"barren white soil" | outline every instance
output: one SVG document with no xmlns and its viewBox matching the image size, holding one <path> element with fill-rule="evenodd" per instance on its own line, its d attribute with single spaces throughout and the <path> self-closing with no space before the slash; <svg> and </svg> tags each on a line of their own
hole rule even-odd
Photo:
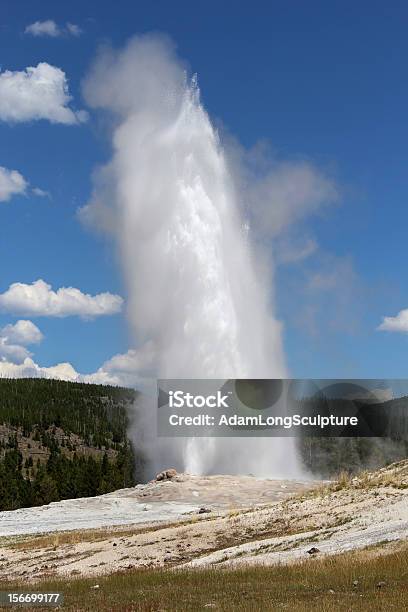
<svg viewBox="0 0 408 612">
<path fill-rule="evenodd" d="M 180 475 L 171 480 L 151 483 L 96 498 L 66 501 L 39 508 L 0 513 L 0 533 L 6 537 L 0 538 L 0 579 L 35 580 L 45 576 L 93 576 L 140 567 L 195 567 L 287 563 L 301 559 L 310 559 L 381 543 L 408 539 L 408 464 L 407 460 L 371 474 L 333 484 L 325 484 L 264 480 L 248 477 L 217 476 L 207 477 Z M 49 536 L 35 537 L 28 534 L 48 531 Z"/>
<path fill-rule="evenodd" d="M 145 484 L 96 497 L 67 500 L 35 508 L 25 508 L 13 511 L 0 512 L 0 536 L 47 533 L 58 531 L 85 529 L 120 525 L 143 524 L 181 519 L 190 513 L 195 513 L 202 507 L 207 506 L 213 510 L 257 506 L 281 499 L 309 487 L 310 483 L 299 481 L 263 480 L 248 476 L 216 476 L 200 477 L 187 475 L 178 475 L 173 479 Z"/>
</svg>

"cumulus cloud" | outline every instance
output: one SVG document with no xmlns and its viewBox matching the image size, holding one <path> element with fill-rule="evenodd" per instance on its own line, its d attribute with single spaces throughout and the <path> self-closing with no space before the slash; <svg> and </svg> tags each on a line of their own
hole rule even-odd
<svg viewBox="0 0 408 612">
<path fill-rule="evenodd" d="M 28 185 L 28 183 L 24 177 L 16 170 L 10 170 L 4 167 L 0 166 L 0 202 L 8 202 L 13 195 L 25 195 Z"/>
<path fill-rule="evenodd" d="M 5 362 L 10 362 L 13 364 L 19 364 L 23 363 L 25 359 L 31 356 L 31 354 L 26 347 L 30 345 L 39 343 L 43 339 L 43 335 L 36 325 L 27 320 L 19 320 L 14 325 L 9 324 L 0 329 L 0 361 Z"/>
<path fill-rule="evenodd" d="M 25 347 L 17 345 L 10 344 L 9 345 L 5 339 L 0 337 L 0 364 L 9 363 L 12 365 L 21 364 L 25 359 L 30 357 L 31 355 L 30 351 Z"/>
<path fill-rule="evenodd" d="M 8 324 L 0 330 L 0 337 L 4 338 L 9 342 L 17 343 L 25 346 L 33 344 L 37 344 L 41 342 L 43 338 L 43 335 L 39 328 L 32 322 L 28 320 L 20 320 L 13 324 Z"/>
<path fill-rule="evenodd" d="M 28 320 L 20 320 L 13 324 L 9 324 L 0 329 L 0 378 L 17 378 L 36 377 L 55 378 L 63 380 L 77 381 L 84 380 L 69 363 L 63 363 L 50 367 L 42 367 L 33 361 L 32 354 L 27 348 L 27 346 L 40 343 L 43 339 L 43 334 L 35 324 Z"/>
<path fill-rule="evenodd" d="M 0 310 L 18 315 L 31 316 L 44 316 L 57 317 L 78 316 L 84 318 L 91 318 L 118 313 L 122 310 L 123 300 L 120 296 L 106 292 L 93 296 L 82 293 L 79 289 L 71 287 L 62 287 L 55 292 L 50 285 L 40 279 L 31 284 L 13 283 L 0 297 Z"/>
<path fill-rule="evenodd" d="M 121 354 L 117 354 L 107 361 L 93 374 L 85 376 L 86 382 L 94 382 L 98 384 L 108 384 L 124 386 L 136 386 L 140 388 L 145 384 L 154 368 L 157 357 L 153 342 L 149 341 L 138 349 L 130 349 L 127 353 Z"/>
<path fill-rule="evenodd" d="M 78 37 L 82 32 L 81 28 L 77 25 L 69 22 L 66 23 L 65 27 L 60 26 L 53 20 L 50 19 L 42 21 L 37 21 L 28 25 L 25 29 L 25 33 L 37 37 L 50 37 L 55 38 L 67 35 Z"/>
<path fill-rule="evenodd" d="M 376 330 L 385 331 L 403 333 L 408 333 L 408 309 L 403 309 L 394 317 L 383 317 L 383 321 Z"/>
<path fill-rule="evenodd" d="M 15 347 L 22 349 L 21 352 L 10 350 L 8 354 L 2 352 L 2 345 L 0 340 L 0 378 L 43 378 L 64 380 L 74 382 L 81 382 L 97 384 L 140 388 L 145 381 L 144 372 L 150 368 L 154 352 L 152 347 L 149 343 L 137 351 L 131 349 L 126 353 L 116 355 L 102 365 L 96 372 L 88 374 L 80 374 L 70 363 L 65 362 L 49 367 L 43 367 L 36 363 L 28 352 L 24 353 L 22 347 Z"/>
<path fill-rule="evenodd" d="M 52 123 L 71 124 L 78 124 L 86 121 L 88 115 L 84 110 L 76 111 L 69 107 L 72 97 L 69 93 L 67 78 L 64 71 L 45 62 L 41 62 L 35 67 L 29 67 L 21 71 L 0 71 L 0 120 L 12 123 L 45 119 Z"/>
<path fill-rule="evenodd" d="M 61 363 L 51 367 L 41 367 L 30 358 L 32 357 L 27 357 L 20 363 L 14 363 L 11 361 L 0 361 L 0 378 L 44 378 L 64 380 L 75 382 L 81 382 L 81 377 L 69 363 Z"/>
</svg>

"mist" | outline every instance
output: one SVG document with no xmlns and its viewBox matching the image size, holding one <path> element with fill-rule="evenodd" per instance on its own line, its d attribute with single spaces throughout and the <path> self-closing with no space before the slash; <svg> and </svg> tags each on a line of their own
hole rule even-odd
<svg viewBox="0 0 408 612">
<path fill-rule="evenodd" d="M 249 218 L 243 216 L 236 170 L 232 171 L 218 134 L 202 104 L 196 76 L 190 76 L 187 67 L 177 56 L 172 42 L 167 37 L 148 35 L 134 38 L 120 51 L 103 49 L 84 82 L 83 89 L 88 106 L 104 111 L 112 144 L 112 156 L 109 162 L 95 172 L 93 193 L 90 202 L 79 212 L 84 222 L 114 235 L 128 291 L 127 313 L 133 338 L 132 343 L 140 352 L 141 375 L 147 381 L 144 395 L 136 407 L 131 435 L 138 447 L 142 447 L 149 459 L 146 477 L 161 469 L 171 466 L 193 473 L 252 473 L 259 476 L 289 477 L 300 473 L 292 439 L 179 439 L 159 439 L 156 435 L 156 389 L 147 382 L 159 378 L 279 378 L 287 375 L 281 335 L 281 326 L 274 315 L 272 262 L 257 251 Z"/>
</svg>

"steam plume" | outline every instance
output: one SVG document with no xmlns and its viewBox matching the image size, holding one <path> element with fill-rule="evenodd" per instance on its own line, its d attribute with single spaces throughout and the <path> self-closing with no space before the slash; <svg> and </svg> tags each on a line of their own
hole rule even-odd
<svg viewBox="0 0 408 612">
<path fill-rule="evenodd" d="M 112 139 L 113 153 L 112 160 L 95 174 L 95 188 L 90 203 L 81 210 L 81 215 L 87 222 L 114 233 L 118 244 L 129 293 L 128 314 L 137 346 L 149 346 L 145 375 L 152 378 L 281 378 L 286 372 L 281 342 L 280 325 L 271 314 L 269 274 L 261 273 L 251 245 L 250 231 L 240 215 L 239 201 L 220 141 L 202 105 L 196 78 L 189 79 L 169 40 L 158 36 L 134 37 L 122 52 L 103 51 L 84 84 L 85 96 L 90 106 L 110 111 L 113 117 Z M 250 472 L 262 475 L 286 475 L 294 473 L 296 462 L 291 440 L 265 439 L 171 440 L 164 443 L 154 437 L 155 407 L 146 399 L 137 425 L 159 467 L 170 464 L 193 472 Z"/>
</svg>

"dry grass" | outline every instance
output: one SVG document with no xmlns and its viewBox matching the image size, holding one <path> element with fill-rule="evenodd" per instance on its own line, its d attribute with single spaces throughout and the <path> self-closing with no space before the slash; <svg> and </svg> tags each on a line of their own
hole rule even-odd
<svg viewBox="0 0 408 612">
<path fill-rule="evenodd" d="M 364 471 L 356 476 L 352 476 L 348 472 L 342 471 L 333 482 L 327 483 L 323 483 L 313 488 L 306 492 L 298 494 L 291 499 L 301 500 L 326 496 L 334 492 L 345 490 L 363 490 L 379 488 L 408 489 L 408 461 L 404 460 L 393 464 L 374 472 Z"/>
<path fill-rule="evenodd" d="M 219 534 L 216 539 L 216 546 L 206 548 L 206 553 L 214 552 L 220 548 L 227 548 L 239 544 L 256 541 L 262 538 L 276 537 L 293 534 L 314 529 L 314 524 L 308 524 L 300 526 L 294 522 L 293 526 L 287 518 L 274 518 L 255 528 L 248 527 L 245 522 L 241 525 L 243 518 L 251 514 L 255 514 L 264 508 L 255 509 L 240 511 L 236 509 L 231 510 L 224 515 L 210 514 L 197 515 L 193 514 L 188 519 L 170 523 L 159 523 L 154 525 L 144 526 L 139 525 L 123 527 L 114 527 L 51 533 L 45 534 L 16 536 L 6 538 L 0 545 L 13 550 L 26 552 L 43 550 L 48 551 L 55 550 L 64 546 L 74 546 L 81 543 L 95 543 L 117 539 L 131 537 L 149 533 L 157 533 L 161 535 L 168 529 L 177 530 L 176 537 L 181 540 L 188 540 L 192 537 L 188 528 L 197 525 L 214 521 L 219 517 L 221 522 Z M 191 559 L 194 554 L 194 549 L 190 550 Z"/>
<path fill-rule="evenodd" d="M 210 609 L 229 611 L 236 610 L 244 612 L 286 610 L 296 612 L 318 609 L 322 612 L 377 610 L 408 610 L 408 544 L 397 547 L 388 546 L 321 559 L 311 558 L 300 564 L 289 566 L 246 568 L 237 570 L 215 569 L 195 571 L 189 570 L 177 571 L 141 570 L 107 576 L 102 578 L 45 581 L 37 584 L 32 590 L 64 593 L 65 599 L 64 610 L 133 611 L 191 611 Z M 2 584 L 2 590 L 9 588 L 23 590 L 24 586 L 20 584 Z"/>
<path fill-rule="evenodd" d="M 187 520 L 181 520 L 167 523 L 163 522 L 154 525 L 144 526 L 137 525 L 122 527 L 124 526 L 58 532 L 47 534 L 37 534 L 30 536 L 25 535 L 17 536 L 10 536 L 0 539 L 0 546 L 2 546 L 16 550 L 28 550 L 53 548 L 64 545 L 73 545 L 85 542 L 97 542 L 106 540 L 113 538 L 130 537 L 136 535 L 159 531 L 169 528 L 186 526 L 201 522 L 215 520 L 216 515 L 211 516 L 203 515 L 193 515 Z"/>
<path fill-rule="evenodd" d="M 147 533 L 151 531 L 155 531 L 162 527 L 153 527 L 122 529 L 108 528 L 58 532 L 45 535 L 41 534 L 30 536 L 25 535 L 7 538 L 3 545 L 14 550 L 31 550 L 55 548 L 65 545 L 73 545 L 84 542 L 97 542 L 107 540 L 113 538 L 131 536 L 141 533 Z"/>
</svg>

